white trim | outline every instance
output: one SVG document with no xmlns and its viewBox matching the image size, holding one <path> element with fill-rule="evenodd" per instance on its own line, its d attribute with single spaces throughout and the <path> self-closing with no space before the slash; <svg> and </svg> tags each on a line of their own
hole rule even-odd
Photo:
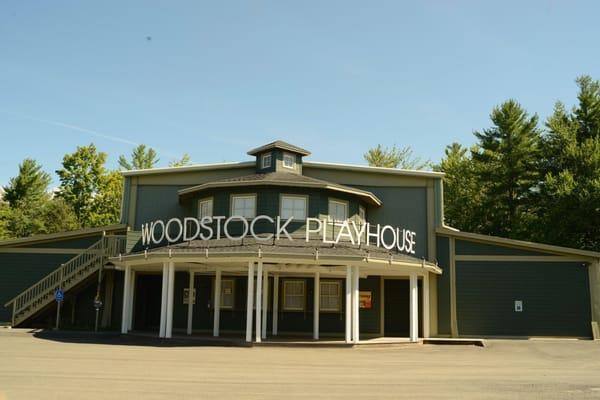
<svg viewBox="0 0 600 400">
<path fill-rule="evenodd" d="M 309 195 L 302 195 L 282 193 L 280 195 L 279 214 L 283 220 L 288 218 L 283 214 L 283 205 L 284 199 L 299 199 L 304 200 L 304 217 L 294 218 L 296 220 L 304 220 L 308 217 L 309 203 Z"/>
<path fill-rule="evenodd" d="M 304 161 L 302 166 L 308 167 L 346 171 L 358 171 L 363 172 L 385 174 L 409 176 L 422 177 L 442 178 L 446 173 L 421 170 L 411 170 L 391 168 L 366 166 L 362 165 L 337 163 L 310 161 Z"/>
<path fill-rule="evenodd" d="M 282 161 L 282 165 L 284 168 L 291 169 L 296 169 L 297 160 L 296 159 L 296 155 L 292 153 L 288 152 L 283 152 Z M 285 162 L 286 158 L 287 157 L 291 157 L 293 161 L 292 162 L 292 166 L 287 166 Z"/>
<path fill-rule="evenodd" d="M 262 325 L 262 284 L 263 266 L 263 262 L 259 260 L 257 270 L 256 277 L 256 305 L 255 310 L 256 314 L 255 321 L 255 341 L 260 344 L 262 337 L 261 331 Z"/>
<path fill-rule="evenodd" d="M 257 165 L 255 161 L 245 161 L 243 162 L 229 162 L 221 163 L 199 164 L 189 166 L 173 167 L 165 167 L 146 169 L 131 170 L 125 171 L 120 171 L 121 175 L 125 176 L 154 175 L 159 174 L 188 172 L 212 170 L 226 169 L 245 168 Z"/>
<path fill-rule="evenodd" d="M 345 291 L 345 339 L 346 343 L 351 343 L 352 339 L 352 276 L 352 266 L 346 266 Z"/>
<path fill-rule="evenodd" d="M 272 335 L 277 337 L 278 333 L 278 325 L 279 291 L 279 274 L 274 274 L 273 281 L 273 295 L 272 318 Z"/>
<path fill-rule="evenodd" d="M 241 216 L 246 218 L 249 219 L 255 218 L 257 214 L 257 194 L 255 193 L 247 193 L 245 194 L 231 194 L 230 197 L 230 216 Z M 254 202 L 254 207 L 253 214 L 255 215 L 250 216 L 238 215 L 240 214 L 234 213 L 234 205 L 235 199 L 239 199 L 243 198 L 247 199 L 252 198 Z"/>
<path fill-rule="evenodd" d="M 314 278 L 313 301 L 313 339 L 318 341 L 319 337 L 319 333 L 320 299 L 320 273 L 315 271 Z"/>
<path fill-rule="evenodd" d="M 247 299 L 246 322 L 246 342 L 252 342 L 252 325 L 253 303 L 254 281 L 254 262 L 249 260 L 248 265 L 247 290 Z"/>
<path fill-rule="evenodd" d="M 319 311 L 324 312 L 338 313 L 342 311 L 342 284 L 341 280 L 337 279 L 325 279 L 327 280 L 320 281 L 320 285 L 325 286 L 329 285 L 333 286 L 337 286 L 337 294 L 338 304 L 337 302 L 338 307 L 336 309 L 330 308 L 325 309 L 322 305 L 321 297 L 319 299 L 320 305 Z M 324 294 L 321 286 L 319 290 L 321 296 Z M 332 295 L 327 297 L 333 297 Z"/>
<path fill-rule="evenodd" d="M 268 152 L 261 155 L 261 159 L 260 163 L 261 169 L 271 168 L 272 167 L 272 163 L 273 157 L 272 152 Z M 265 160 L 268 159 L 268 165 L 266 165 Z"/>
<path fill-rule="evenodd" d="M 335 198 L 328 198 L 328 220 L 331 221 L 338 222 L 342 222 L 348 220 L 349 216 L 349 202 L 344 200 L 342 200 Z M 342 220 L 334 220 L 331 215 L 331 204 L 333 203 L 337 203 L 338 205 L 342 204 L 345 208 L 345 218 Z"/>
<path fill-rule="evenodd" d="M 352 339 L 354 344 L 358 344 L 360 340 L 360 328 L 359 293 L 360 286 L 359 282 L 360 276 L 360 270 L 358 266 L 353 266 L 352 287 Z"/>
<path fill-rule="evenodd" d="M 166 332 L 166 323 L 167 305 L 168 283 L 168 262 L 163 262 L 162 271 L 162 278 L 161 301 L 161 311 L 160 320 L 159 337 L 164 339 Z"/>
<path fill-rule="evenodd" d="M 418 281 L 416 273 L 412 273 L 409 280 L 410 284 L 409 291 L 410 323 L 409 334 L 411 342 L 418 342 L 418 329 L 419 325 L 418 306 Z"/>
<path fill-rule="evenodd" d="M 211 216 L 211 218 L 214 214 L 214 200 L 212 196 L 208 197 L 207 197 L 199 199 L 197 203 L 197 215 L 200 219 L 205 216 Z M 201 208 L 203 203 L 209 203 L 210 205 L 210 215 L 202 215 L 201 212 Z"/>
<path fill-rule="evenodd" d="M 262 324 L 261 329 L 261 335 L 262 339 L 266 339 L 267 335 L 267 321 L 268 313 L 267 315 L 268 307 L 269 281 L 268 280 L 268 272 L 266 268 L 264 268 L 263 275 L 262 277 L 263 281 L 262 309 L 262 313 L 261 320 Z"/>
<path fill-rule="evenodd" d="M 174 262 L 169 262 L 168 267 L 168 289 L 167 306 L 166 327 L 165 338 L 171 338 L 172 336 L 174 303 L 174 283 L 175 267 Z"/>
</svg>

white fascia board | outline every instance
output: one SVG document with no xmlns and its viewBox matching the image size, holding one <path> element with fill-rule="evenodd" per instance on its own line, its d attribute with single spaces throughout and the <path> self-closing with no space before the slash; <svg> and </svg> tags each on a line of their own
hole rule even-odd
<svg viewBox="0 0 600 400">
<path fill-rule="evenodd" d="M 247 161 L 245 162 L 232 162 L 208 164 L 199 164 L 187 166 L 175 167 L 166 167 L 134 170 L 120 171 L 123 176 L 149 175 L 158 174 L 179 173 L 183 172 L 206 171 L 224 169 L 246 168 L 254 166 L 257 164 L 253 161 Z"/>
<path fill-rule="evenodd" d="M 366 166 L 353 164 L 334 163 L 310 161 L 304 161 L 303 166 L 326 169 L 359 171 L 363 172 L 387 174 L 407 176 L 425 177 L 442 178 L 446 174 L 442 172 L 416 170 L 410 170 L 391 168 Z"/>
</svg>

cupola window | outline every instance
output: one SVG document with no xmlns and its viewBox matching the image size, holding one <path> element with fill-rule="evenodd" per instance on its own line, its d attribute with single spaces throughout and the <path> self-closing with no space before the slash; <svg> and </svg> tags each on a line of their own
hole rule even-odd
<svg viewBox="0 0 600 400">
<path fill-rule="evenodd" d="M 283 156 L 283 166 L 286 168 L 294 169 L 295 167 L 295 157 L 293 154 L 289 153 L 284 153 Z"/>
</svg>

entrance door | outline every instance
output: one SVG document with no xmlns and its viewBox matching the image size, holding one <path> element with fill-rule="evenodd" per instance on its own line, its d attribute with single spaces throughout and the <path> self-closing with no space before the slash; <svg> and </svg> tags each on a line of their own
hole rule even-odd
<svg viewBox="0 0 600 400">
<path fill-rule="evenodd" d="M 162 275 L 148 275 L 136 274 L 135 296 L 134 318 L 133 325 L 135 330 L 159 330 L 160 324 L 161 301 L 162 281 Z"/>
<path fill-rule="evenodd" d="M 409 301 L 409 288 L 410 284 L 408 279 L 384 279 L 384 335 L 390 337 L 409 337 L 410 318 Z M 420 279 L 418 282 L 418 290 L 419 336 L 422 336 L 422 284 Z"/>
</svg>

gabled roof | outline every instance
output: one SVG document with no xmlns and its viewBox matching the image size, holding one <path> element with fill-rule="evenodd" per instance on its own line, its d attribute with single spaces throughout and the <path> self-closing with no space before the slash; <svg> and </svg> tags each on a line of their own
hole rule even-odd
<svg viewBox="0 0 600 400">
<path fill-rule="evenodd" d="M 530 250 L 534 250 L 540 252 L 546 252 L 561 255 L 580 256 L 585 258 L 600 259 L 600 253 L 598 252 L 545 244 L 512 239 L 460 231 L 454 228 L 445 226 L 436 228 L 436 233 L 441 235 L 446 236 L 483 243 L 488 243 L 503 246 L 520 248 Z"/>
<path fill-rule="evenodd" d="M 343 171 L 351 171 L 387 175 L 424 177 L 429 178 L 442 178 L 445 174 L 441 172 L 428 171 L 424 170 L 406 170 L 393 168 L 373 167 L 367 165 L 363 165 L 336 163 L 309 161 L 303 161 L 303 167 Z M 174 167 L 165 167 L 136 170 L 121 171 L 122 176 L 139 176 L 206 171 L 229 169 L 237 169 L 252 168 L 256 165 L 255 161 L 245 161 L 243 162 L 232 162 L 205 164 L 197 164 L 188 166 Z"/>
<path fill-rule="evenodd" d="M 247 175 L 243 176 L 215 181 L 202 184 L 183 189 L 178 191 L 179 196 L 187 195 L 193 193 L 215 188 L 261 186 L 285 186 L 323 189 L 346 193 L 358 196 L 372 205 L 379 206 L 382 204 L 381 200 L 371 192 L 359 189 L 306 176 L 291 173 L 281 172 L 273 172 L 271 173 Z"/>
<path fill-rule="evenodd" d="M 307 156 L 311 154 L 309 151 L 283 141 L 278 140 L 251 150 L 246 154 L 251 155 L 255 155 L 264 151 L 272 149 L 280 149 L 285 150 L 299 154 L 303 156 Z"/>
<path fill-rule="evenodd" d="M 91 228 L 86 228 L 77 230 L 55 233 L 34 235 L 29 237 L 4 240 L 0 241 L 0 247 L 11 246 L 31 245 L 32 244 L 44 242 L 50 242 L 60 240 L 96 235 L 103 232 L 114 233 L 112 232 L 127 231 L 127 225 L 123 224 L 115 224 L 107 226 Z"/>
</svg>

